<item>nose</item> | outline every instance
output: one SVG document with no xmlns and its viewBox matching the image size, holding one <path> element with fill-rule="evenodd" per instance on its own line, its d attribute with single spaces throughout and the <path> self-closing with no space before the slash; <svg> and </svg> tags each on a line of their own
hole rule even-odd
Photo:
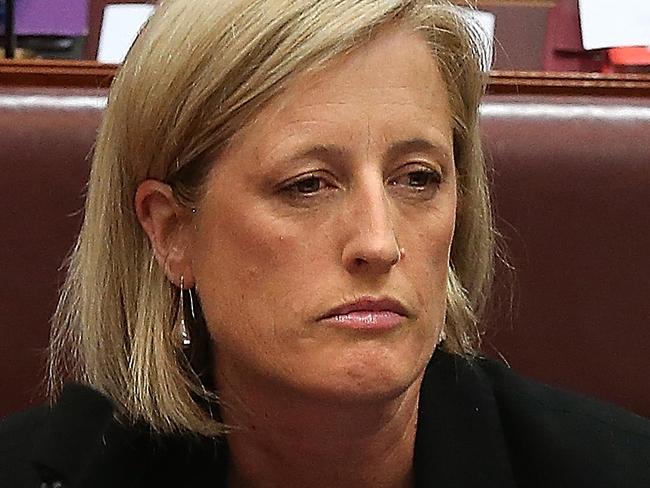
<svg viewBox="0 0 650 488">
<path fill-rule="evenodd" d="M 350 203 L 351 208 L 347 215 L 348 238 L 343 248 L 342 261 L 348 272 L 355 274 L 362 273 L 383 274 L 389 271 L 398 263 L 402 256 L 395 231 L 390 204 L 384 191 L 383 182 L 382 184 L 359 190 L 357 197 L 352 199 Z"/>
</svg>

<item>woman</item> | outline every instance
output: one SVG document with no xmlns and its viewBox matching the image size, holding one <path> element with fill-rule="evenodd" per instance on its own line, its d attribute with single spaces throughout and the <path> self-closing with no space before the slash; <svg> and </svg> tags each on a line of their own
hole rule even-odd
<svg viewBox="0 0 650 488">
<path fill-rule="evenodd" d="M 492 273 L 493 237 L 477 123 L 482 84 L 480 51 L 453 7 L 438 1 L 281 0 L 171 1 L 163 2 L 138 39 L 113 86 L 94 156 L 83 227 L 73 254 L 54 325 L 50 366 L 55 405 L 16 416 L 2 426 L 3 486 L 215 486 L 405 487 L 410 486 L 649 486 L 650 427 L 638 417 L 523 380 L 500 365 L 477 358 L 478 322 Z M 73 379 L 88 386 L 72 385 L 59 392 L 62 383 Z"/>
</svg>

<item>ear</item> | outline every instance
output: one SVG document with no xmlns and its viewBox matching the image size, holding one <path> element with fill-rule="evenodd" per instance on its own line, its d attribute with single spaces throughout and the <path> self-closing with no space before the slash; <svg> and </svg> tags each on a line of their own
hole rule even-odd
<svg viewBox="0 0 650 488">
<path fill-rule="evenodd" d="M 137 217 L 143 229 L 151 242 L 155 258 L 170 281 L 179 286 L 182 275 L 185 288 L 194 287 L 194 278 L 191 263 L 191 227 L 192 210 L 178 203 L 174 196 L 170 186 L 159 181 L 150 179 L 143 182 L 138 186 L 135 196 L 134 204 Z"/>
</svg>

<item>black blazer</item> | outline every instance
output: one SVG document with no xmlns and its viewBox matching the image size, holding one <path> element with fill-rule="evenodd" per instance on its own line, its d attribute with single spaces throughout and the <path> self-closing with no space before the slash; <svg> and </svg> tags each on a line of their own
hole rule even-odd
<svg viewBox="0 0 650 488">
<path fill-rule="evenodd" d="M 471 361 L 438 350 L 428 366 L 421 390 L 414 462 L 417 487 L 485 488 L 489 487 L 570 488 L 650 488 L 650 421 L 620 409 L 523 379 L 501 364 L 483 358 Z M 54 408 L 40 407 L 13 416 L 0 422 L 0 488 L 49 487 L 188 487 L 225 486 L 228 450 L 225 441 L 190 436 L 154 435 L 144 426 L 124 426 L 113 420 L 113 409 L 110 401 L 92 389 L 79 385 L 69 385 Z"/>
</svg>

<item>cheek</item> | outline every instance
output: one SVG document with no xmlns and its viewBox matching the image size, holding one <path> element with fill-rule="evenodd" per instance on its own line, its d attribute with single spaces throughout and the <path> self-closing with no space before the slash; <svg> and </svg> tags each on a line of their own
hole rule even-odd
<svg viewBox="0 0 650 488">
<path fill-rule="evenodd" d="M 295 285 L 294 281 L 304 279 L 305 271 L 303 267 L 310 262 L 306 253 L 309 249 L 288 231 L 285 225 L 254 211 L 239 211 L 232 206 L 225 211 L 211 214 L 219 217 L 205 218 L 197 228 L 198 239 L 194 247 L 193 266 L 198 290 L 209 327 L 216 334 L 222 328 L 237 328 L 239 333 L 250 331 L 250 335 L 258 335 L 272 319 L 269 308 L 272 303 L 274 307 L 274 316 L 279 311 L 288 313 L 297 301 L 295 295 L 303 288 Z"/>
<path fill-rule="evenodd" d="M 446 205 L 439 207 L 437 212 L 429 217 L 426 226 L 421 226 L 417 232 L 406 233 L 404 246 L 405 250 L 405 257 L 402 263 L 404 269 L 412 283 L 414 283 L 419 303 L 427 316 L 436 323 L 444 316 L 446 307 L 447 284 L 449 267 L 451 246 L 455 229 L 455 200 L 452 196 L 446 201 Z"/>
</svg>

